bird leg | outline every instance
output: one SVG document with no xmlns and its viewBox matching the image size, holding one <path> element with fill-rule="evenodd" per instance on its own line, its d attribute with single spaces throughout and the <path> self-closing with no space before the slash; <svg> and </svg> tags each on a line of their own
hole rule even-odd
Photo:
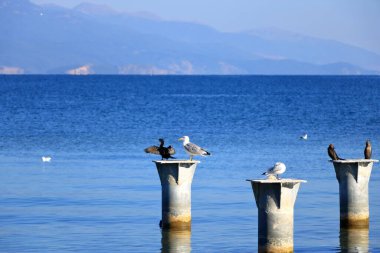
<svg viewBox="0 0 380 253">
<path fill-rule="evenodd" d="M 190 161 L 192 161 L 193 157 L 194 156 L 190 155 Z"/>
</svg>

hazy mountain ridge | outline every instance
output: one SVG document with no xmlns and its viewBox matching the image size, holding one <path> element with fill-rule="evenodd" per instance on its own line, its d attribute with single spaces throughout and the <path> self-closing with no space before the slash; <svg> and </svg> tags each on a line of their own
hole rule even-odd
<svg viewBox="0 0 380 253">
<path fill-rule="evenodd" d="M 275 31 L 269 31 L 269 35 L 261 31 L 253 31 L 238 33 L 223 33 L 203 25 L 184 22 L 166 21 L 153 16 L 118 12 L 106 6 L 84 3 L 72 9 L 67 9 L 50 5 L 35 5 L 26 0 L 0 0 L 0 33 L 4 35 L 0 43 L 0 69 L 23 73 L 114 74 L 380 74 L 380 56 L 366 50 L 333 41 L 324 40 L 288 33 L 281 34 Z"/>
</svg>

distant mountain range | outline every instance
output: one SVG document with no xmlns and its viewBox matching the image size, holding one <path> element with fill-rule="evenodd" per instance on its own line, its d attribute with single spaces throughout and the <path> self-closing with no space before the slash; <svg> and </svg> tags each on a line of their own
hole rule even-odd
<svg viewBox="0 0 380 253">
<path fill-rule="evenodd" d="M 0 0 L 0 73 L 21 74 L 169 74 L 328 74 L 335 75 L 380 74 L 380 55 L 367 50 L 335 41 L 315 38 L 273 29 L 256 30 L 237 33 L 224 33 L 204 25 L 185 22 L 167 21 L 148 13 L 124 13 L 116 11 L 107 6 L 84 3 L 72 9 L 68 9 L 53 5 L 36 5 L 27 0 Z"/>
</svg>

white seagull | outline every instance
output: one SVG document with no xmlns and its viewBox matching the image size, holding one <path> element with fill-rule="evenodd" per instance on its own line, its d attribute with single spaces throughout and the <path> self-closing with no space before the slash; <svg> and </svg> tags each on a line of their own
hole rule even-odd
<svg viewBox="0 0 380 253">
<path fill-rule="evenodd" d="M 51 162 L 51 159 L 53 159 L 49 156 L 42 156 L 41 158 L 42 162 Z"/>
<path fill-rule="evenodd" d="M 306 133 L 304 134 L 301 136 L 300 135 L 300 139 L 305 140 L 309 139 L 308 138 L 308 135 Z"/>
<path fill-rule="evenodd" d="M 277 179 L 281 179 L 277 176 L 281 174 L 282 174 L 286 171 L 286 167 L 284 163 L 280 162 L 276 162 L 274 166 L 268 169 L 267 172 L 263 173 L 262 175 L 272 176 L 276 176 Z"/>
<path fill-rule="evenodd" d="M 209 152 L 204 149 L 200 147 L 195 144 L 191 143 L 188 136 L 184 136 L 178 139 L 183 141 L 183 145 L 186 152 L 187 153 L 190 155 L 190 160 L 192 160 L 193 156 L 198 155 L 204 156 L 211 155 Z"/>
</svg>

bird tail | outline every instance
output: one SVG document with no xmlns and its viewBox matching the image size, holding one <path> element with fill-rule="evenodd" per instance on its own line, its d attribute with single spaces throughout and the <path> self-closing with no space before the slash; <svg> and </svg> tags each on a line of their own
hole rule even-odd
<svg viewBox="0 0 380 253">
<path fill-rule="evenodd" d="M 204 151 L 207 153 L 205 155 L 211 156 L 211 153 L 207 151 Z"/>
<path fill-rule="evenodd" d="M 168 158 L 176 159 L 176 157 L 171 156 Z"/>
<path fill-rule="evenodd" d="M 265 172 L 263 173 L 261 174 L 263 175 L 267 175 L 269 173 Z"/>
</svg>

